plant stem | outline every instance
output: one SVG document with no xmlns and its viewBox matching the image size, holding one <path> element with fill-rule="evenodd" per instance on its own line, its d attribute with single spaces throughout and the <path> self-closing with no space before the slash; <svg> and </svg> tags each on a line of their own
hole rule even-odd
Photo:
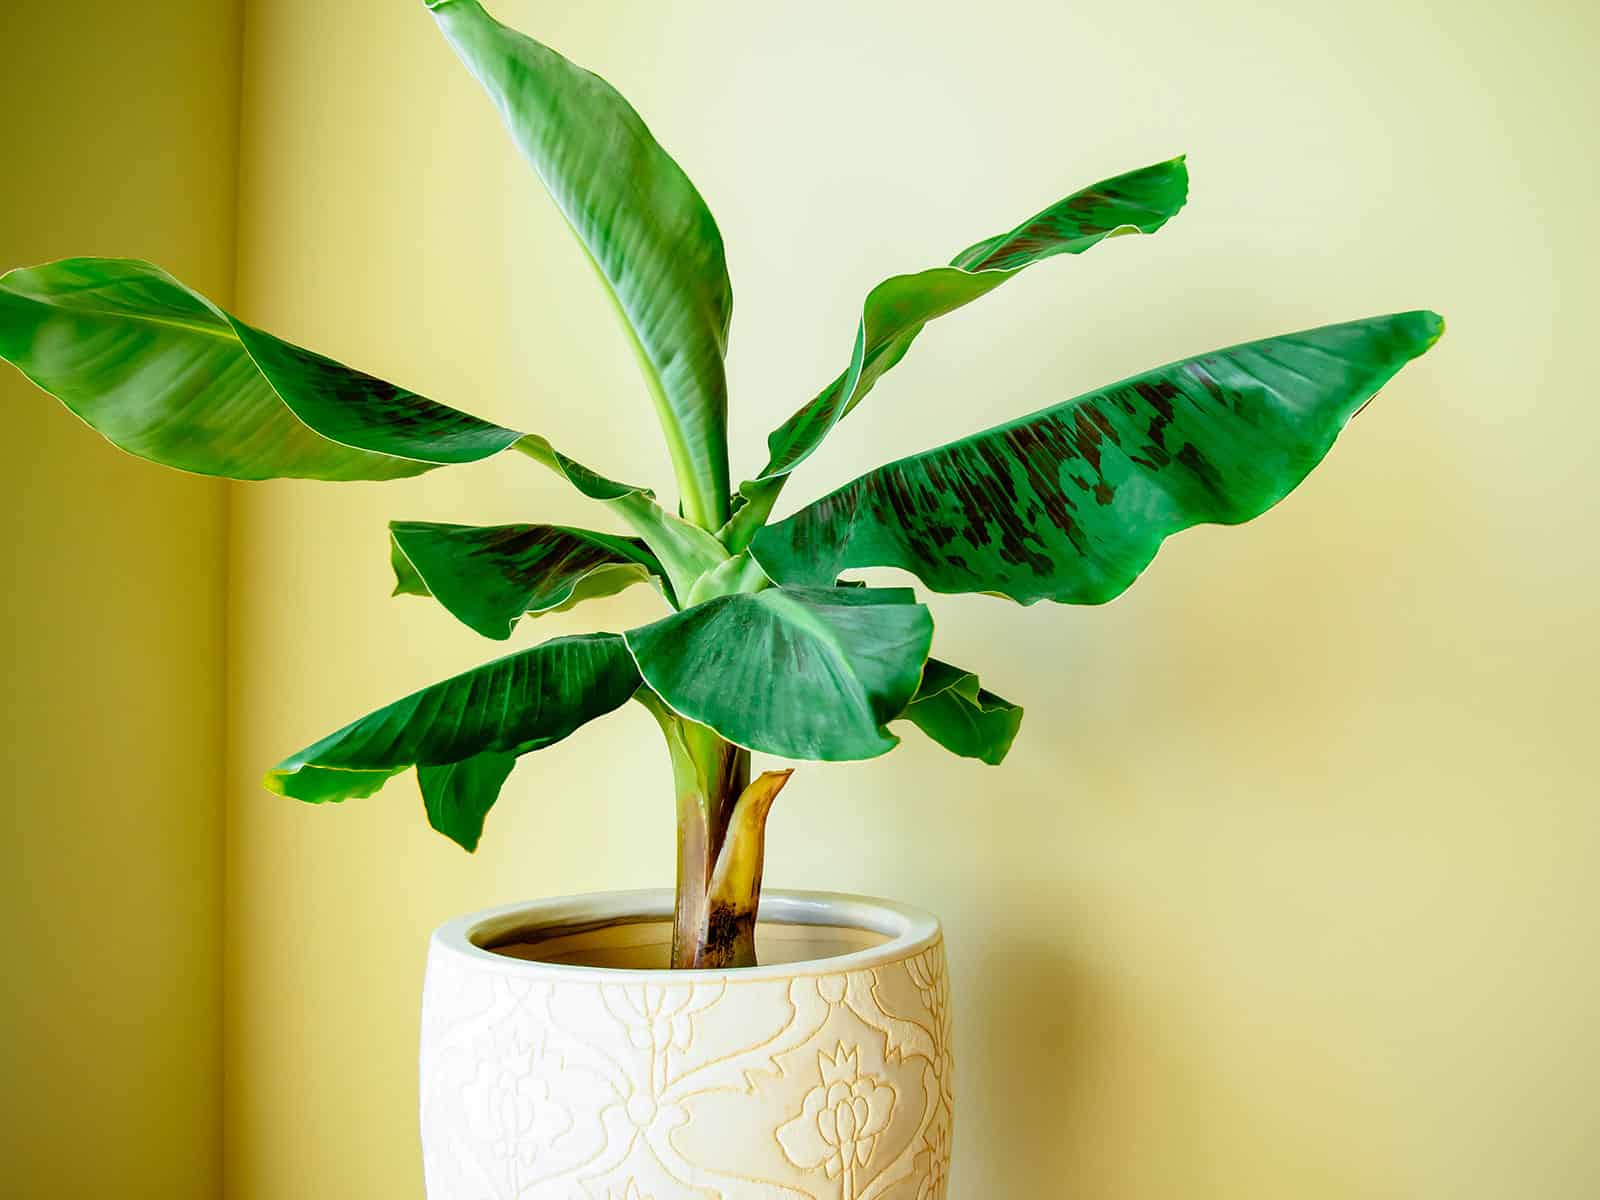
<svg viewBox="0 0 1600 1200">
<path fill-rule="evenodd" d="M 646 688 L 637 697 L 656 718 L 666 740 L 673 770 L 677 815 L 677 875 L 671 967 L 678 969 L 756 966 L 754 935 L 762 875 L 765 823 L 773 801 L 791 772 L 769 772 L 750 782 L 750 752 L 726 741 L 708 728 L 676 714 Z"/>
</svg>

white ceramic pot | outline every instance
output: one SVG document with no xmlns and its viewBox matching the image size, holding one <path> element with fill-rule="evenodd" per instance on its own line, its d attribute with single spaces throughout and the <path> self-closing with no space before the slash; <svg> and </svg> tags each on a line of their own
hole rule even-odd
<svg viewBox="0 0 1600 1200">
<path fill-rule="evenodd" d="M 757 969 L 667 972 L 673 896 L 649 891 L 560 898 L 483 912 L 446 923 L 432 937 L 424 993 L 421 1056 L 421 1126 L 428 1197 L 432 1200 L 939 1200 L 946 1196 L 953 1103 L 949 989 L 940 927 L 934 917 L 896 904 L 825 893 L 767 892 L 762 897 Z"/>
</svg>

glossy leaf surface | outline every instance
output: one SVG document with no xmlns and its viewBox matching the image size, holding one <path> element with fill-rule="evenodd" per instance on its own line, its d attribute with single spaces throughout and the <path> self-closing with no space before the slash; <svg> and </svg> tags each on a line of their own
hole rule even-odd
<svg viewBox="0 0 1600 1200">
<path fill-rule="evenodd" d="M 457 766 L 487 754 L 516 756 L 559 742 L 583 724 L 624 704 L 639 687 L 639 675 L 620 635 L 603 633 L 555 639 L 500 659 L 421 690 L 361 718 L 283 761 L 266 775 L 265 786 L 279 794 L 318 803 L 371 795 L 393 776 L 413 766 L 435 768 Z M 477 763 L 470 768 L 481 781 L 487 763 Z M 449 777 L 433 776 L 434 781 L 449 785 Z"/>
<path fill-rule="evenodd" d="M 624 635 L 646 682 L 674 711 L 710 728 L 727 740 L 751 749 L 795 759 L 838 760 L 870 758 L 890 750 L 899 740 L 884 727 L 903 710 L 916 691 L 932 636 L 932 617 L 908 589 L 770 589 L 716 598 Z"/>
<path fill-rule="evenodd" d="M 641 540 L 570 527 L 522 524 L 483 527 L 419 522 L 390 522 L 391 559 L 396 575 L 395 594 L 432 595 L 454 616 L 483 636 L 505 640 L 521 616 L 567 610 L 585 599 L 610 595 L 665 572 Z"/>
<path fill-rule="evenodd" d="M 688 518 L 713 529 L 726 518 L 728 484 L 724 358 L 733 303 L 721 235 L 701 196 L 676 162 L 658 144 L 632 106 L 609 84 L 538 42 L 493 20 L 476 0 L 428 0 L 438 24 L 464 64 L 486 89 L 523 155 L 534 168 L 598 270 L 632 338 L 668 442 Z"/>
<path fill-rule="evenodd" d="M 522 436 L 273 337 L 243 323 L 150 263 L 119 259 L 69 259 L 36 268 L 13 270 L 0 279 L 0 354 L 121 449 L 161 464 L 197 473 L 249 480 L 286 476 L 330 480 L 387 479 L 419 474 L 439 465 L 477 461 L 506 449 Z"/>
<path fill-rule="evenodd" d="M 1443 332 L 1438 315 L 1419 311 L 1352 322 L 1242 345 L 1157 368 L 1107 388 L 870 472 L 757 535 L 750 550 L 771 578 L 785 584 L 822 584 L 849 568 L 883 565 L 907 568 L 937 592 L 999 592 L 1021 602 L 1105 603 L 1130 585 L 1170 534 L 1199 523 L 1235 524 L 1251 519 L 1281 499 L 1322 459 L 1347 421 L 1407 362 L 1426 351 Z"/>
<path fill-rule="evenodd" d="M 930 657 L 915 696 L 901 716 L 917 725 L 927 736 L 957 755 L 977 759 L 996 766 L 1006 757 L 1020 727 L 1023 708 L 981 688 L 979 676 Z"/>
<path fill-rule="evenodd" d="M 878 285 L 866 298 L 849 367 L 825 389 L 769 436 L 769 461 L 759 477 L 740 488 L 756 508 L 738 519 L 746 536 L 769 510 L 783 479 L 817 448 L 833 427 L 859 403 L 883 374 L 899 362 L 927 322 L 983 297 L 1031 265 L 1057 255 L 1081 253 L 1116 233 L 1155 233 L 1183 207 L 1189 182 L 1184 159 L 1178 158 L 1105 180 L 1068 196 L 1009 231 L 981 241 L 958 254 L 949 266 L 893 277 Z"/>
</svg>

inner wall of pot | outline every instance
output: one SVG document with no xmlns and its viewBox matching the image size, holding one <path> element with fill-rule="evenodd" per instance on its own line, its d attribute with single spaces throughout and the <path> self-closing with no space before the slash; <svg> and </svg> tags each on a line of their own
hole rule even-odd
<svg viewBox="0 0 1600 1200">
<path fill-rule="evenodd" d="M 665 970 L 669 967 L 673 923 L 668 919 L 646 917 L 604 922 L 580 927 L 536 925 L 521 928 L 485 930 L 481 938 L 476 930 L 470 939 L 481 948 L 513 959 L 562 965 L 639 970 Z M 891 940 L 890 935 L 871 930 L 839 925 L 760 921 L 757 926 L 757 956 L 763 967 L 821 960 L 878 947 Z"/>
</svg>

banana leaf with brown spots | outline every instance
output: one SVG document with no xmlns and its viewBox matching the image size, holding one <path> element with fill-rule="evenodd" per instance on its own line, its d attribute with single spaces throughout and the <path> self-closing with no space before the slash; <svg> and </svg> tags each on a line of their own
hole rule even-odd
<svg viewBox="0 0 1600 1200">
<path fill-rule="evenodd" d="M 518 524 L 483 527 L 422 522 L 390 522 L 391 562 L 397 578 L 394 594 L 433 596 L 456 618 L 486 637 L 504 641 L 522 616 L 565 611 L 585 600 L 614 594 L 655 576 L 668 588 L 663 567 L 642 540 L 565 526 Z"/>
<path fill-rule="evenodd" d="M 865 300 L 850 364 L 828 387 L 784 422 L 768 439 L 769 461 L 759 476 L 741 485 L 742 508 L 736 513 L 726 536 L 731 546 L 741 548 L 769 513 L 789 474 L 817 448 L 836 424 L 853 410 L 886 372 L 900 361 L 927 323 L 988 294 L 1033 264 L 1061 254 L 1080 254 L 1114 235 L 1156 232 L 1181 210 L 1188 195 L 1188 173 L 1183 156 L 1095 183 L 1064 198 L 1007 232 L 983 240 L 957 254 L 948 266 L 892 277 L 875 287 Z"/>
<path fill-rule="evenodd" d="M 248 480 L 289 477 L 329 480 L 380 480 L 416 475 L 440 465 L 479 461 L 515 445 L 521 434 L 454 409 L 271 336 L 234 317 L 154 265 L 136 260 L 78 258 L 9 272 L 0 278 L 0 358 L 5 358 L 121 449 L 164 465 L 202 474 Z"/>
<path fill-rule="evenodd" d="M 1142 373 L 1118 384 L 869 472 L 757 534 L 749 549 L 766 574 L 782 584 L 818 585 L 853 567 L 892 566 L 911 571 L 935 592 L 997 592 L 1027 605 L 1043 599 L 1082 604 L 1104 603 L 1128 588 L 1170 534 L 1200 523 L 1236 524 L 1252 519 L 1284 497 L 1323 458 L 1346 423 L 1405 364 L 1427 350 L 1442 333 L 1443 320 L 1432 312 L 1417 311 L 1334 325 L 1220 350 Z"/>
</svg>

